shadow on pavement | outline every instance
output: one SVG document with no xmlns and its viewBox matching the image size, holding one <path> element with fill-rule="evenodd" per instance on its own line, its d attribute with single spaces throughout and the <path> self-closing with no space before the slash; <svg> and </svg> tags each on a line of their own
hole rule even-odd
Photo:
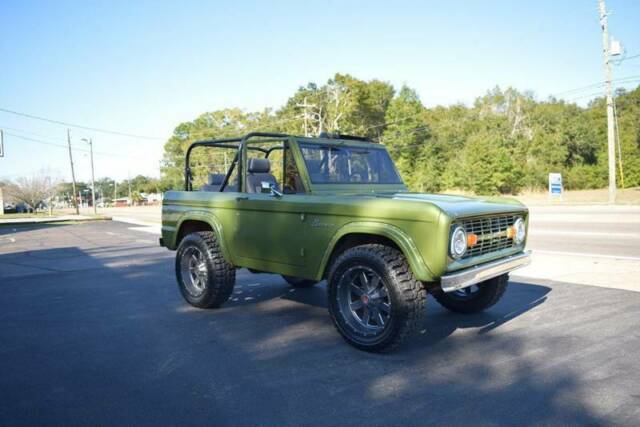
<svg viewBox="0 0 640 427">
<path fill-rule="evenodd" d="M 0 284 L 0 364 L 6 372 L 0 376 L 0 418 L 15 424 L 190 424 L 211 423 L 217 425 L 260 424 L 294 425 L 307 424 L 439 425 L 552 424 L 599 425 L 621 420 L 597 415 L 584 400 L 581 359 L 566 359 L 567 351 L 581 347 L 581 334 L 568 334 L 562 330 L 533 328 L 547 310 L 550 287 L 513 282 L 504 299 L 487 313 L 469 316 L 447 313 L 430 298 L 423 333 L 401 350 L 389 355 L 367 354 L 351 348 L 342 341 L 327 315 L 324 286 L 292 291 L 279 276 L 239 272 L 233 299 L 219 310 L 197 310 L 183 303 L 175 284 L 173 262 L 166 251 L 153 247 L 142 253 L 113 246 L 113 250 L 84 251 L 67 247 L 30 252 L 30 257 L 53 270 L 37 276 L 8 277 Z M 76 263 L 92 267 L 59 271 L 71 253 Z M 0 267 L 9 258 L 17 254 L 0 255 Z"/>
</svg>

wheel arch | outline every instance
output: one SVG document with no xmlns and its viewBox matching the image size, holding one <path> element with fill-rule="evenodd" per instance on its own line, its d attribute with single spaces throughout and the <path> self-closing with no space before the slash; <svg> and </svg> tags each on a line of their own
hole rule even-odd
<svg viewBox="0 0 640 427">
<path fill-rule="evenodd" d="M 356 246 L 373 243 L 384 244 L 398 249 L 406 258 L 415 277 L 422 281 L 434 281 L 434 276 L 424 262 L 418 249 L 410 237 L 399 228 L 389 224 L 374 222 L 358 222 L 346 224 L 336 232 L 328 244 L 316 276 L 317 280 L 325 279 L 333 261 L 344 251 Z"/>
<path fill-rule="evenodd" d="M 216 216 L 209 212 L 199 211 L 192 211 L 180 217 L 176 225 L 175 241 L 173 247 L 177 248 L 184 237 L 190 233 L 200 231 L 210 231 L 214 232 L 218 240 L 224 258 L 230 262 L 232 262 L 231 255 L 226 244 L 222 226 Z"/>
</svg>

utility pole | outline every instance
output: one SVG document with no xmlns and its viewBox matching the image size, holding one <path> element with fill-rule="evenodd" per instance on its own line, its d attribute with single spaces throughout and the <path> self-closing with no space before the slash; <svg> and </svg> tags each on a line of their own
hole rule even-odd
<svg viewBox="0 0 640 427">
<path fill-rule="evenodd" d="M 0 216 L 4 215 L 4 208 L 3 191 L 1 187 L 0 188 Z M 4 134 L 2 129 L 0 129 L 0 157 L 4 157 L 3 138 Z"/>
<path fill-rule="evenodd" d="M 113 200 L 114 206 L 116 202 L 115 201 L 117 198 L 117 182 L 114 178 L 114 195 Z"/>
<path fill-rule="evenodd" d="M 75 207 L 76 213 L 78 216 L 79 214 L 79 209 L 77 197 L 76 186 L 74 167 L 72 155 L 71 142 L 70 135 L 70 131 L 71 130 L 67 129 L 67 135 L 69 155 L 71 168 L 72 177 L 73 199 L 73 203 Z"/>
<path fill-rule="evenodd" d="M 609 203 L 615 203 L 616 197 L 616 163 L 615 144 L 614 111 L 612 93 L 612 72 L 610 63 L 608 26 L 606 6 L 604 0 L 599 0 L 600 23 L 602 31 L 603 54 L 605 77 L 606 77 L 605 88 L 607 115 L 608 168 L 609 170 Z"/>
<path fill-rule="evenodd" d="M 303 104 L 296 104 L 297 108 L 298 107 L 304 108 L 304 123 L 305 137 L 309 137 L 310 135 L 308 124 L 308 120 L 309 116 L 307 108 L 315 107 L 315 105 L 311 105 L 307 103 L 307 97 L 305 97 L 303 101 L 304 101 Z"/>
<path fill-rule="evenodd" d="M 89 144 L 90 150 L 91 172 L 92 192 L 92 199 L 94 215 L 97 215 L 97 210 L 95 192 L 94 166 L 93 153 L 92 138 L 87 139 L 83 137 L 82 141 L 86 142 Z"/>
<path fill-rule="evenodd" d="M 96 195 L 95 190 L 94 166 L 93 151 L 92 138 L 89 139 L 90 151 L 91 168 L 92 188 L 92 196 L 93 202 L 94 214 L 97 215 Z"/>
<path fill-rule="evenodd" d="M 624 189 L 625 187 L 624 180 L 623 163 L 621 147 L 621 143 L 619 133 L 618 117 L 616 105 L 614 100 L 613 105 L 614 109 L 615 129 L 616 139 L 618 151 L 620 179 L 621 184 L 621 188 Z"/>
<path fill-rule="evenodd" d="M 131 181 L 130 175 L 128 172 L 128 188 L 129 202 L 132 206 L 133 204 L 132 198 Z"/>
</svg>

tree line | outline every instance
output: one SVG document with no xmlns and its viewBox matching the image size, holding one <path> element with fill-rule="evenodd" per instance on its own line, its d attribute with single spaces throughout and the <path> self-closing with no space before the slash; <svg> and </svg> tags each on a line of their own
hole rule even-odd
<svg viewBox="0 0 640 427">
<path fill-rule="evenodd" d="M 129 190 L 133 194 L 138 194 L 143 193 L 147 194 L 152 193 L 160 193 L 169 189 L 162 186 L 161 179 L 142 175 L 138 175 L 128 180 L 128 179 L 117 181 L 109 177 L 105 177 L 95 180 L 96 196 L 110 201 L 117 198 L 129 197 Z M 71 182 L 61 182 L 57 188 L 57 195 L 70 197 L 73 192 L 72 188 L 73 186 Z M 86 182 L 80 181 L 76 183 L 76 191 L 82 194 L 90 194 L 91 190 L 91 182 Z"/>
<path fill-rule="evenodd" d="M 585 107 L 552 97 L 540 102 L 533 93 L 496 87 L 476 99 L 473 105 L 456 104 L 426 108 L 414 89 L 404 86 L 397 90 L 390 83 L 377 80 L 364 81 L 345 74 L 337 74 L 323 85 L 311 83 L 299 88 L 280 109 L 251 112 L 230 108 L 205 113 L 191 121 L 179 124 L 165 145 L 159 187 L 163 189 L 180 189 L 183 184 L 184 155 L 188 146 L 196 140 L 243 135 L 251 131 L 269 131 L 303 135 L 316 135 L 323 131 L 366 136 L 387 146 L 407 185 L 414 191 L 436 192 L 457 189 L 483 194 L 515 194 L 523 190 L 546 189 L 548 172 L 563 173 L 566 189 L 603 188 L 607 183 L 607 137 L 605 100 L 597 97 Z M 616 105 L 625 187 L 640 186 L 640 86 L 630 92 L 621 89 L 616 92 Z M 219 168 L 224 160 L 210 153 L 213 149 L 194 152 L 193 162 L 203 168 Z M 621 170 L 617 168 L 618 182 L 622 181 Z"/>
<path fill-rule="evenodd" d="M 0 181 L 0 189 L 2 189 L 5 203 L 21 204 L 32 210 L 45 206 L 51 206 L 52 202 L 59 201 L 65 202 L 69 205 L 73 205 L 73 183 L 61 181 L 44 173 L 40 173 L 29 177 L 20 177 L 14 180 Z M 129 180 L 117 181 L 108 177 L 101 178 L 95 181 L 96 201 L 111 204 L 115 199 L 130 197 L 133 204 L 143 202 L 143 194 L 162 193 L 170 188 L 165 187 L 159 178 L 139 175 Z M 85 201 L 92 200 L 92 192 L 91 182 L 76 181 L 75 199 Z"/>
</svg>

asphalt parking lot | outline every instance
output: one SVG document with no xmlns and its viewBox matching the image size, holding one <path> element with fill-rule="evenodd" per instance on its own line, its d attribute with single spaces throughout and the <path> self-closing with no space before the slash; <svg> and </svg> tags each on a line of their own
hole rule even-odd
<svg viewBox="0 0 640 427">
<path fill-rule="evenodd" d="M 366 425 L 638 425 L 640 417 L 640 292 L 537 280 L 513 281 L 503 301 L 483 314 L 468 316 L 451 314 L 429 299 L 424 330 L 409 345 L 390 355 L 366 354 L 346 345 L 334 330 L 326 311 L 324 286 L 292 291 L 280 277 L 240 271 L 232 300 L 219 310 L 195 310 L 184 303 L 177 290 L 173 269 L 173 253 L 157 246 L 157 237 L 126 224 L 107 221 L 81 224 L 0 227 L 0 419 L 4 425 L 136 424 L 291 425 Z"/>
</svg>

